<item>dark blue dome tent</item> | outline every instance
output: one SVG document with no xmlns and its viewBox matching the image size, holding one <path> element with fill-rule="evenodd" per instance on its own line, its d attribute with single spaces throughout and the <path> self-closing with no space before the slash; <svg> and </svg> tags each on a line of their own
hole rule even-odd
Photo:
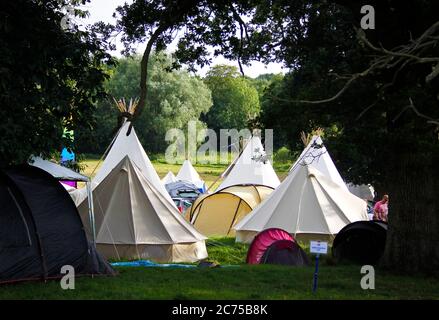
<svg viewBox="0 0 439 320">
<path fill-rule="evenodd" d="M 114 270 L 98 253 L 93 244 L 88 242 L 80 217 L 74 203 L 65 189 L 54 177 L 44 170 L 28 165 L 23 165 L 0 171 L 0 283 L 39 279 L 43 280 L 62 277 L 61 268 L 65 265 L 70 265 L 74 267 L 76 276 L 83 275 L 102 274 L 111 275 L 115 274 Z"/>
</svg>

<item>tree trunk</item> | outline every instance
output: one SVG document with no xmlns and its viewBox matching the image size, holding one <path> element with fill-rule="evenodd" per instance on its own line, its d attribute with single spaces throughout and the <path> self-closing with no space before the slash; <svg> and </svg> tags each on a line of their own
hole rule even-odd
<svg viewBox="0 0 439 320">
<path fill-rule="evenodd" d="M 389 222 L 386 247 L 381 266 L 397 272 L 416 274 L 421 273 L 427 274 L 438 273 L 439 267 L 439 157 L 437 153 L 424 151 L 418 152 L 411 150 L 407 145 L 403 152 L 395 150 L 393 159 L 389 159 L 389 176 L 387 180 L 389 184 L 389 213 L 388 218 Z"/>
</svg>

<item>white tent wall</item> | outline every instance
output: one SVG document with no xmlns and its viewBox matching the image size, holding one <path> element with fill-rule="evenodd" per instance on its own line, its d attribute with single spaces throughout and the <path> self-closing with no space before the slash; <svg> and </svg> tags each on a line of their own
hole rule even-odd
<svg viewBox="0 0 439 320">
<path fill-rule="evenodd" d="M 220 190 L 233 185 L 243 185 L 248 184 L 269 186 L 270 187 L 275 188 L 281 183 L 275 172 L 270 162 L 266 157 L 264 149 L 260 139 L 258 136 L 253 136 L 248 142 L 240 155 L 226 170 L 227 174 L 224 180 L 216 190 Z"/>
<path fill-rule="evenodd" d="M 74 171 L 68 168 L 47 160 L 45 160 L 40 157 L 31 157 L 29 164 L 36 167 L 40 168 L 49 173 L 58 180 L 63 180 L 80 181 L 85 182 L 89 181 L 89 178 Z"/>
</svg>

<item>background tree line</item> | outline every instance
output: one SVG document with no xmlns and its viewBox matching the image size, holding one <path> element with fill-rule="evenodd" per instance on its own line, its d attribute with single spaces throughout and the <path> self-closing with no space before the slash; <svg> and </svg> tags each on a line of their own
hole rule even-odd
<svg viewBox="0 0 439 320">
<path fill-rule="evenodd" d="M 274 75 L 270 74 L 265 74 L 255 78 L 242 77 L 237 68 L 232 66 L 222 65 L 213 66 L 203 79 L 184 70 L 172 70 L 172 57 L 164 52 L 154 53 L 149 62 L 149 72 L 148 85 L 150 89 L 145 110 L 136 121 L 135 128 L 138 136 L 145 149 L 151 154 L 164 152 L 169 144 L 165 140 L 166 131 L 172 128 L 183 129 L 186 133 L 189 120 L 195 120 L 198 128 L 209 128 L 214 130 L 219 134 L 219 129 L 239 129 L 248 128 L 260 114 L 260 99 Z M 138 97 L 139 69 L 140 57 L 136 55 L 131 57 L 118 59 L 115 66 L 108 70 L 109 78 L 104 85 L 107 95 L 97 101 L 97 106 L 93 118 L 93 124 L 87 128 L 80 128 L 75 131 L 75 150 L 80 153 L 94 154 L 99 155 L 103 153 L 118 129 L 118 118 L 119 112 L 116 107 L 113 98 L 118 100 L 124 98 L 127 102 Z"/>
</svg>

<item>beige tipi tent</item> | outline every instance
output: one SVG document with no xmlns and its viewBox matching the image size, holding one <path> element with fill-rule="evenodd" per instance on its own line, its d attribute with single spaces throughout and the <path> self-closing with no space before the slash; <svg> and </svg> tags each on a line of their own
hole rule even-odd
<svg viewBox="0 0 439 320">
<path fill-rule="evenodd" d="M 270 162 L 267 157 L 260 139 L 258 136 L 254 135 L 247 143 L 239 157 L 238 156 L 225 171 L 221 177 L 225 177 L 223 181 L 220 185 L 217 190 L 219 190 L 236 185 L 264 185 L 275 189 L 280 183 L 279 179 L 276 174 Z"/>
<path fill-rule="evenodd" d="M 311 165 L 298 165 L 272 194 L 251 213 L 244 218 L 235 226 L 237 242 L 250 242 L 258 232 L 270 228 L 281 228 L 293 235 L 299 240 L 331 240 L 346 225 L 355 221 L 368 220 L 365 201 L 355 196 Z"/>
<path fill-rule="evenodd" d="M 120 129 L 113 141 L 109 151 L 96 175 L 92 180 L 93 189 L 100 184 L 113 169 L 124 157 L 128 156 L 133 163 L 135 164 L 142 174 L 164 197 L 170 203 L 174 206 L 176 206 L 166 190 L 140 142 L 133 127 L 130 129 L 131 121 L 126 121 Z M 74 197 L 77 207 L 86 199 L 87 195 L 84 189 L 85 188 L 76 190 Z"/>
<path fill-rule="evenodd" d="M 342 187 L 358 197 L 372 201 L 375 196 L 375 192 L 373 186 L 369 185 L 355 185 L 351 183 L 346 184 L 342 178 L 321 139 L 320 136 L 313 136 L 310 142 L 304 150 L 299 158 L 304 164 L 311 164 L 320 171 Z M 291 168 L 292 171 L 298 164 L 299 159 Z"/>
<path fill-rule="evenodd" d="M 100 182 L 95 188 L 93 195 L 95 214 L 96 242 L 98 250 L 107 258 L 126 259 L 150 259 L 160 262 L 193 262 L 208 257 L 205 245 L 205 237 L 198 232 L 185 220 L 174 206 L 170 204 L 164 195 L 149 179 L 145 177 L 142 171 L 129 156 L 124 156 Z M 87 213 L 87 207 L 84 201 L 78 208 L 85 227 L 90 237 L 92 232 Z"/>
<path fill-rule="evenodd" d="M 309 238 L 325 240 L 331 240 L 339 230 L 349 223 L 360 220 L 367 220 L 367 205 L 365 201 L 350 193 L 334 164 L 320 136 L 313 136 L 311 140 L 290 170 L 289 174 L 282 183 L 272 194 L 269 198 L 239 223 L 235 226 L 237 241 L 250 242 L 257 232 L 273 227 L 284 229 L 300 239 L 304 240 Z"/>
<path fill-rule="evenodd" d="M 303 151 L 297 160 L 290 169 L 290 172 L 294 170 L 301 165 L 311 165 L 334 182 L 341 186 L 345 191 L 349 190 L 337 169 L 322 140 L 320 136 L 315 135 Z"/>
<path fill-rule="evenodd" d="M 163 185 L 159 177 L 140 142 L 133 127 L 129 130 L 131 122 L 127 121 L 121 128 L 112 146 L 101 167 L 93 179 L 94 184 L 99 184 L 122 159 L 127 155 L 133 163 L 137 166 L 144 177 L 172 203 L 173 202 Z"/>
</svg>

